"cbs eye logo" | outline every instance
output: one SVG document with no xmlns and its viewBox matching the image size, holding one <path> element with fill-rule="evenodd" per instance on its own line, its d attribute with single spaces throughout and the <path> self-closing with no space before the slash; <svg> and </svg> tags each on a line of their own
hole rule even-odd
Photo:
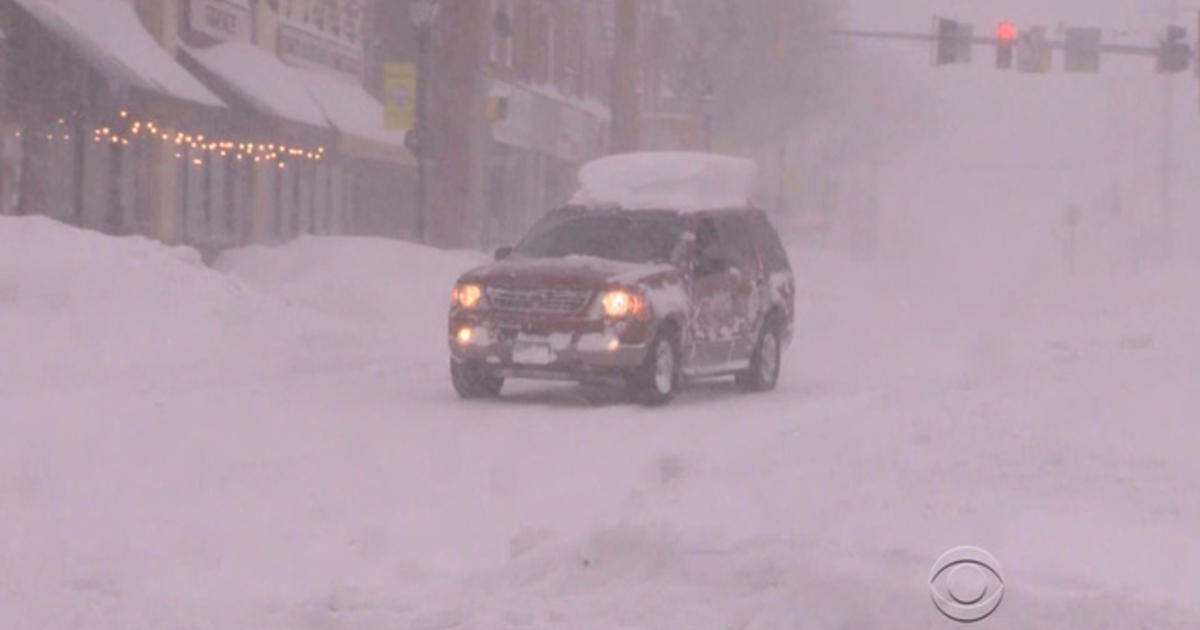
<svg viewBox="0 0 1200 630">
<path fill-rule="evenodd" d="M 966 623 L 977 622 L 991 615 L 999 606 L 1003 598 L 1005 586 L 999 563 L 991 554 L 980 548 L 969 546 L 960 546 L 945 552 L 935 563 L 930 573 L 929 588 L 933 603 L 942 614 L 955 621 Z"/>
</svg>

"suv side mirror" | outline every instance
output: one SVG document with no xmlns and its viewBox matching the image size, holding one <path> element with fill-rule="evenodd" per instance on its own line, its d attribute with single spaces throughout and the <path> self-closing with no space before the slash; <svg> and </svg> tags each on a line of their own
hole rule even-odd
<svg viewBox="0 0 1200 630">
<path fill-rule="evenodd" d="M 513 247 L 505 246 L 506 247 L 501 247 L 495 250 L 494 257 L 495 260 L 498 261 L 502 260 L 510 256 L 513 251 Z"/>
</svg>

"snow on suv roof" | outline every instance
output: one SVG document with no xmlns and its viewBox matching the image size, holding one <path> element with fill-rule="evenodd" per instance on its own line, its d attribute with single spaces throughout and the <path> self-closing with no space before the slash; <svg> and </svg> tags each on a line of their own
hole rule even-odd
<svg viewBox="0 0 1200 630">
<path fill-rule="evenodd" d="M 585 207 L 618 206 L 624 209 L 665 209 L 689 211 L 743 207 L 751 203 L 758 174 L 757 164 L 748 159 L 711 153 L 664 151 L 647 151 L 606 156 L 584 164 L 579 171 L 579 189 L 571 200 L 571 204 Z"/>
</svg>

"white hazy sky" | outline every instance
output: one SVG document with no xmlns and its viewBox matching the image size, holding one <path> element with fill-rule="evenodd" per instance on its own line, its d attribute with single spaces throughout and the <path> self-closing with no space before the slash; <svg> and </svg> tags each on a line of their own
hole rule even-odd
<svg viewBox="0 0 1200 630">
<path fill-rule="evenodd" d="M 1167 76 L 1156 74 L 1153 57 L 1104 56 L 1101 74 L 1063 74 L 1061 52 L 1055 52 L 1054 71 L 1041 76 L 995 70 L 993 49 L 976 45 L 972 64 L 934 68 L 930 65 L 931 46 L 916 43 L 860 40 L 856 46 L 864 61 L 883 68 L 898 81 L 915 88 L 927 111 L 935 112 L 935 122 L 929 133 L 940 139 L 931 145 L 937 153 L 980 155 L 980 148 L 989 159 L 1010 153 L 1023 160 L 1037 154 L 1067 163 L 1112 158 L 1144 157 L 1142 149 L 1161 146 L 1166 90 L 1173 90 L 1175 132 L 1180 161 L 1190 159 L 1189 145 L 1200 147 L 1200 107 L 1196 81 L 1191 73 Z M 990 33 L 1001 20 L 1011 20 L 1019 26 L 1046 25 L 1052 34 L 1059 24 L 1102 27 L 1107 41 L 1151 45 L 1169 22 L 1166 10 L 1171 0 L 1018 0 L 1003 2 L 956 0 L 841 0 L 843 25 L 853 28 L 929 32 L 934 14 L 974 23 L 977 34 Z M 1195 33 L 1199 2 L 1181 3 L 1178 23 Z M 877 96 L 885 101 L 889 95 L 885 88 Z M 905 150 L 918 148 L 906 143 Z"/>
<path fill-rule="evenodd" d="M 902 230 L 921 217 L 932 217 L 944 240 L 956 240 L 969 229 L 977 230 L 968 240 L 997 242 L 997 256 L 1007 257 L 1010 249 L 1055 229 L 1063 208 L 1073 201 L 1095 211 L 1118 198 L 1127 213 L 1151 222 L 1162 216 L 1161 187 L 1168 97 L 1173 105 L 1171 124 L 1176 177 L 1173 195 L 1184 227 L 1200 234 L 1200 178 L 1190 177 L 1200 166 L 1200 101 L 1195 74 L 1158 75 L 1153 57 L 1104 56 L 1100 74 L 1064 74 L 1061 53 L 1056 51 L 1052 73 L 1037 75 L 995 70 L 993 49 L 977 45 L 972 65 L 931 66 L 931 46 L 918 43 L 858 40 L 855 45 L 861 59 L 908 89 L 902 97 L 888 84 L 867 91 L 884 125 L 914 123 L 916 128 L 878 151 L 882 164 L 878 192 L 884 210 Z M 955 0 L 840 0 L 842 25 L 851 28 L 929 33 L 934 15 L 972 22 L 977 34 L 990 34 L 998 23 L 1007 19 L 1018 26 L 1045 25 L 1052 35 L 1059 25 L 1104 28 L 1106 42 L 1152 45 L 1168 23 L 1169 0 L 1015 0 L 1006 2 Z M 1200 1 L 1178 2 L 1180 23 L 1195 37 Z M 888 98 L 904 100 L 889 111 Z M 1013 226 L 1000 225 L 1004 217 L 1012 217 Z"/>
</svg>

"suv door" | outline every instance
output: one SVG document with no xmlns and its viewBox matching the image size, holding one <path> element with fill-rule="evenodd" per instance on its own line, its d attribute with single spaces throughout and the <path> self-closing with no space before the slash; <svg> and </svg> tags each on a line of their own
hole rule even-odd
<svg viewBox="0 0 1200 630">
<path fill-rule="evenodd" d="M 733 318 L 733 306 L 734 273 L 725 263 L 729 257 L 720 239 L 716 221 L 711 215 L 702 215 L 696 221 L 695 238 L 690 261 L 691 298 L 692 310 L 688 324 L 692 347 L 691 355 L 687 361 L 689 367 L 701 369 L 722 364 L 728 361 L 732 347 L 733 331 L 728 324 Z"/>
<path fill-rule="evenodd" d="M 763 303 L 761 316 L 774 307 L 782 307 L 785 317 L 784 342 L 790 341 L 794 317 L 795 281 L 789 259 L 778 233 L 762 210 L 756 210 L 751 213 L 750 228 L 763 269 L 764 282 L 762 297 Z"/>
<path fill-rule="evenodd" d="M 759 315 L 762 304 L 762 293 L 765 288 L 765 275 L 755 247 L 749 212 L 744 211 L 722 213 L 716 221 L 719 238 L 729 257 L 731 265 L 730 274 L 731 307 L 726 324 L 731 332 L 731 342 L 730 361 L 741 361 L 749 359 L 757 342 Z"/>
</svg>

